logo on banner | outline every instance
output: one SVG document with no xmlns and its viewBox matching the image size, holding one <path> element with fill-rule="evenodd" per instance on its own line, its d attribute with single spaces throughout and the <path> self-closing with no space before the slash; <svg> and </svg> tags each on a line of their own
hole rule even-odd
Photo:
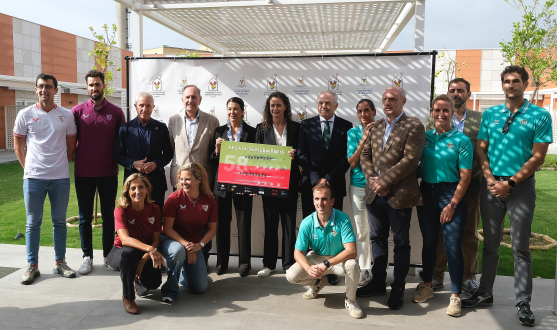
<svg viewBox="0 0 557 330">
<path fill-rule="evenodd" d="M 297 81 L 297 87 L 306 87 L 305 83 L 304 82 L 304 76 L 302 76 L 298 78 Z"/>
<path fill-rule="evenodd" d="M 342 91 L 340 89 L 340 84 L 339 73 L 334 74 L 336 75 L 331 76 L 328 80 L 328 82 L 327 87 L 329 91 L 333 92 L 338 95 L 342 95 Z"/>
<path fill-rule="evenodd" d="M 206 96 L 210 96 L 211 98 L 215 98 L 222 95 L 222 92 L 219 91 L 219 82 L 218 78 L 219 76 L 220 75 L 216 74 L 209 80 L 208 85 L 208 89 L 205 93 Z"/>
<path fill-rule="evenodd" d="M 215 114 L 215 107 L 213 106 L 210 110 L 210 114 L 214 116 Z"/>
<path fill-rule="evenodd" d="M 242 76 L 239 80 L 239 84 L 236 86 L 240 88 L 244 88 L 246 87 L 246 83 L 245 76 Z"/>
<path fill-rule="evenodd" d="M 403 72 L 399 73 L 401 74 L 395 76 L 392 80 L 392 83 L 394 87 L 398 87 L 403 88 Z"/>
<path fill-rule="evenodd" d="M 182 88 L 188 85 L 187 80 L 187 76 L 182 78 L 180 84 L 181 82 L 181 86 Z"/>
<path fill-rule="evenodd" d="M 208 90 L 211 91 L 218 91 L 218 74 L 214 76 L 209 82 Z"/>
<path fill-rule="evenodd" d="M 153 108 L 152 117 L 154 118 L 158 118 L 162 117 L 160 115 L 160 110 L 158 106 L 155 106 L 154 110 Z"/>
<path fill-rule="evenodd" d="M 372 89 L 370 88 L 360 88 L 356 90 L 357 94 L 361 96 L 366 96 L 372 93 Z M 367 75 L 364 75 L 364 76 L 360 78 L 359 86 L 369 86 L 370 84 Z"/>
<path fill-rule="evenodd" d="M 300 122 L 306 119 L 307 113 L 307 105 L 303 105 L 305 106 L 297 110 L 297 121 Z"/>
<path fill-rule="evenodd" d="M 267 91 L 272 91 L 270 92 L 278 91 L 278 87 L 277 74 L 274 74 L 273 77 L 269 78 L 267 81 Z"/>
<path fill-rule="evenodd" d="M 152 90 L 155 91 L 161 91 L 162 89 L 162 74 L 159 75 L 159 76 L 155 78 L 152 82 Z"/>
<path fill-rule="evenodd" d="M 246 81 L 245 76 L 241 76 L 243 77 L 239 78 L 239 84 L 237 85 L 238 89 L 235 89 L 235 93 L 240 97 L 249 95 L 249 89 L 246 89 L 247 85 Z"/>
</svg>

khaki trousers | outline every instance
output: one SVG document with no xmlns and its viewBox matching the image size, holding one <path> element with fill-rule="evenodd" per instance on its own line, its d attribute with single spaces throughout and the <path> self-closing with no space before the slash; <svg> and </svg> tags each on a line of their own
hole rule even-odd
<svg viewBox="0 0 557 330">
<path fill-rule="evenodd" d="M 467 212 L 467 216 L 462 243 L 462 251 L 464 262 L 464 272 L 463 281 L 470 279 L 475 280 L 478 272 L 478 256 L 479 240 L 477 232 L 480 219 L 479 197 L 480 193 L 480 180 L 483 176 L 480 174 L 472 179 L 465 195 L 468 208 Z M 440 226 L 439 237 L 437 248 L 437 258 L 434 273 L 434 278 L 439 281 L 443 282 L 448 260 L 445 250 L 442 226 Z"/>
<path fill-rule="evenodd" d="M 355 259 L 349 259 L 344 262 L 332 266 L 325 271 L 325 274 L 333 274 L 345 277 L 346 287 L 346 297 L 352 301 L 356 302 L 356 291 L 358 287 L 359 276 L 360 274 L 360 269 Z M 316 279 L 308 274 L 298 263 L 296 263 L 290 267 L 286 273 L 286 277 L 289 282 L 295 284 L 305 285 L 313 287 L 316 283 Z M 324 256 L 318 255 L 311 251 L 306 257 L 308 263 L 311 266 L 323 263 L 323 261 L 330 259 L 335 256 Z"/>
</svg>

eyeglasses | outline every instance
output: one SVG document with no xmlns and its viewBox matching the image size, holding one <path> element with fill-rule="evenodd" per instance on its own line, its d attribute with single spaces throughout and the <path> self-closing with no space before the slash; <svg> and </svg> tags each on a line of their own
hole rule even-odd
<svg viewBox="0 0 557 330">
<path fill-rule="evenodd" d="M 52 85 L 38 85 L 35 87 L 39 90 L 43 90 L 44 89 L 49 90 L 53 90 L 54 88 L 54 86 Z"/>
<path fill-rule="evenodd" d="M 508 133 L 510 125 L 513 121 L 514 119 L 514 115 L 513 117 L 512 115 L 508 117 L 505 123 L 505 124 L 502 129 L 502 133 L 504 134 Z"/>
</svg>

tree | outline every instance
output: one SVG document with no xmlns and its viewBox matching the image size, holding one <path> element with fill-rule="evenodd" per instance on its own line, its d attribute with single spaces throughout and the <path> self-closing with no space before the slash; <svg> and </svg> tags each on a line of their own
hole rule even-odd
<svg viewBox="0 0 557 330">
<path fill-rule="evenodd" d="M 509 63 L 524 67 L 529 73 L 532 87 L 535 87 L 530 101 L 533 102 L 537 99 L 539 89 L 545 86 L 551 82 L 557 82 L 557 22 L 553 8 L 557 0 L 545 0 L 544 4 L 537 0 L 533 0 L 533 5 L 526 5 L 524 0 L 504 0 L 521 12 L 522 18 L 520 22 L 513 23 L 512 38 L 509 42 L 500 42 L 503 56 Z"/>
<path fill-rule="evenodd" d="M 437 57 L 440 58 L 447 58 L 449 62 L 441 64 L 441 68 L 435 71 L 435 77 L 437 78 L 441 74 L 445 74 L 446 76 L 445 82 L 448 84 L 456 77 L 461 78 L 461 76 L 456 76 L 456 73 L 461 70 L 459 65 L 468 66 L 465 62 L 459 64 L 456 60 L 456 58 L 452 58 L 449 51 L 445 47 L 445 51 L 440 53 Z"/>
<path fill-rule="evenodd" d="M 94 37 L 97 41 L 93 50 L 89 52 L 89 56 L 94 56 L 97 64 L 93 68 L 94 70 L 98 70 L 104 73 L 105 77 L 105 84 L 104 95 L 106 96 L 114 93 L 114 88 L 109 86 L 113 79 L 113 72 L 109 70 L 109 66 L 115 66 L 111 56 L 113 52 L 112 47 L 116 44 L 115 37 L 117 29 L 116 24 L 112 24 L 112 29 L 110 32 L 108 24 L 104 24 L 102 27 L 102 32 L 98 33 L 91 27 L 89 27 Z M 117 66 L 116 70 L 120 72 L 121 68 Z"/>
</svg>

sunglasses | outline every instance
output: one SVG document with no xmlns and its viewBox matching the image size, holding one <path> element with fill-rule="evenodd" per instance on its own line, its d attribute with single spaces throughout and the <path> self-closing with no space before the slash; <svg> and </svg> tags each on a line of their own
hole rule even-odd
<svg viewBox="0 0 557 330">
<path fill-rule="evenodd" d="M 510 115 L 506 120 L 505 124 L 502 129 L 502 133 L 504 134 L 508 133 L 510 125 L 513 121 L 514 120 L 514 116 Z"/>
</svg>

